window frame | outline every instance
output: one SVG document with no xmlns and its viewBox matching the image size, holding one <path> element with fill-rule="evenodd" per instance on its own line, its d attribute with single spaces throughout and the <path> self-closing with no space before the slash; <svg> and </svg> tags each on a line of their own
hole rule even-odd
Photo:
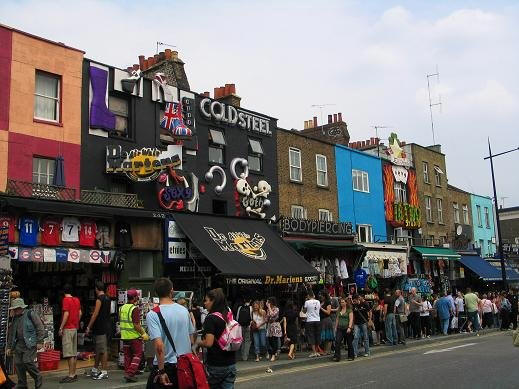
<svg viewBox="0 0 519 389">
<path fill-rule="evenodd" d="M 316 164 L 316 180 L 317 186 L 322 187 L 328 187 L 329 184 L 328 180 L 327 161 L 327 157 L 324 155 L 320 154 L 316 154 L 316 160 L 315 158 Z M 324 164 L 325 170 L 320 170 L 318 160 L 321 159 L 319 158 L 324 159 Z M 319 183 L 319 173 L 323 174 L 324 172 L 324 184 Z"/>
<path fill-rule="evenodd" d="M 435 180 L 435 184 L 437 187 L 441 187 L 441 170 L 438 165 L 434 165 Z"/>
<path fill-rule="evenodd" d="M 444 224 L 443 215 L 443 199 L 441 198 L 436 198 L 436 204 L 437 212 L 438 224 Z"/>
<path fill-rule="evenodd" d="M 54 158 L 45 157 L 41 156 L 34 155 L 32 158 L 32 183 L 42 185 L 53 185 L 54 178 L 55 162 L 56 162 Z M 43 160 L 47 161 L 47 173 L 40 172 L 41 164 Z M 47 182 L 40 182 L 40 178 L 45 175 L 47 178 Z M 34 164 L 36 160 L 38 164 L 36 172 L 34 169 Z M 36 182 L 34 179 L 35 174 L 38 176 L 38 180 Z M 52 164 L 52 171 L 49 171 Z"/>
<path fill-rule="evenodd" d="M 405 204 L 406 202 L 407 204 L 407 190 L 406 185 L 401 182 L 395 180 L 394 183 L 393 188 L 395 196 L 395 201 L 394 201 L 396 204 L 401 203 Z"/>
<path fill-rule="evenodd" d="M 289 175 L 290 181 L 300 183 L 303 181 L 302 166 L 302 155 L 301 150 L 293 147 L 289 147 Z M 292 164 L 292 153 L 296 153 L 299 157 L 299 166 L 295 165 Z M 299 178 L 294 178 L 292 175 L 292 168 L 297 169 Z"/>
<path fill-rule="evenodd" d="M 484 207 L 485 226 L 485 227 L 489 229 L 490 229 L 490 218 L 489 209 L 488 207 Z"/>
<path fill-rule="evenodd" d="M 307 219 L 307 211 L 305 207 L 298 205 L 291 205 L 291 217 L 295 219 Z M 302 217 L 298 217 L 294 215 L 294 211 L 297 211 L 295 210 L 300 211 Z"/>
<path fill-rule="evenodd" d="M 432 215 L 432 197 L 430 196 L 424 195 L 425 201 L 426 217 L 426 221 L 430 223 L 434 223 Z M 429 206 L 428 208 L 428 204 L 429 202 Z"/>
<path fill-rule="evenodd" d="M 454 218 L 454 223 L 460 224 L 460 219 L 459 204 L 457 202 L 453 202 Z"/>
<path fill-rule="evenodd" d="M 109 132 L 109 136 L 113 138 L 128 139 L 132 139 L 131 126 L 131 119 L 130 115 L 131 109 L 131 100 L 126 96 L 115 94 L 109 94 L 108 99 L 108 110 L 116 116 L 116 122 L 118 117 L 124 117 L 123 115 L 110 109 L 110 99 L 117 99 L 126 102 L 127 107 L 126 120 L 126 135 L 115 129 Z"/>
<path fill-rule="evenodd" d="M 333 221 L 333 219 L 331 211 L 327 209 L 318 209 L 318 220 L 321 221 Z M 321 214 L 325 214 L 327 215 L 326 218 L 321 218 Z"/>
<path fill-rule="evenodd" d="M 130 269 L 128 269 L 128 280 L 151 280 L 155 278 L 155 266 L 156 256 L 154 251 L 144 250 L 146 251 L 133 251 L 133 253 L 129 260 L 134 261 L 134 265 L 136 264 L 138 269 L 139 275 L 135 276 L 134 274 L 130 274 Z M 151 258 L 151 270 L 152 272 L 151 276 L 143 276 L 143 271 L 142 273 L 144 262 L 148 262 Z M 148 254 L 151 257 L 147 257 Z M 147 266 L 150 266 L 149 262 Z M 146 261 L 143 260 L 146 259 Z M 127 267 L 130 268 L 130 266 Z"/>
<path fill-rule="evenodd" d="M 424 161 L 422 161 L 423 175 L 424 183 L 429 184 L 430 184 L 430 179 L 428 167 L 428 162 Z"/>
<path fill-rule="evenodd" d="M 352 169 L 352 182 L 353 190 L 356 191 L 366 193 L 370 193 L 369 177 L 369 173 L 366 171 L 356 169 Z M 356 188 L 356 183 L 357 185 L 360 181 L 361 185 L 361 188 Z M 360 180 L 358 183 L 358 178 L 360 175 Z M 366 190 L 365 185 L 365 183 L 367 188 Z"/>
<path fill-rule="evenodd" d="M 478 227 L 483 227 L 482 220 L 481 210 L 481 206 L 480 205 L 476 205 L 476 209 L 477 217 Z"/>
<path fill-rule="evenodd" d="M 373 243 L 373 234 L 372 225 L 366 224 L 357 224 L 356 227 L 357 239 L 359 243 Z M 365 228 L 366 236 L 367 240 L 365 241 L 361 239 L 361 233 L 360 235 L 361 228 Z M 369 237 L 367 236 L 369 231 Z"/>
<path fill-rule="evenodd" d="M 252 138 L 248 138 L 248 155 L 247 157 L 249 169 L 254 172 L 260 172 L 260 174 L 263 170 L 263 154 L 264 156 L 263 147 L 261 141 L 257 139 Z M 253 169 L 250 159 L 254 158 L 258 159 L 259 163 L 259 169 Z M 257 142 L 261 151 L 262 152 L 255 152 L 252 146 L 253 142 Z"/>
<path fill-rule="evenodd" d="M 462 208 L 463 216 L 463 221 L 465 225 L 469 225 L 470 224 L 469 213 L 468 206 L 467 204 L 463 204 Z"/>
<path fill-rule="evenodd" d="M 36 69 L 35 72 L 34 97 L 33 116 L 33 120 L 46 122 L 54 124 L 62 124 L 62 76 L 60 75 L 48 72 L 42 70 Z M 57 104 L 57 107 L 55 107 L 56 113 L 56 119 L 52 119 L 36 116 L 36 112 L 35 108 L 36 104 L 36 96 L 44 98 L 49 99 L 55 100 L 55 104 Z M 42 76 L 56 79 L 58 81 L 57 90 L 57 97 L 48 96 L 40 94 L 37 94 L 36 89 L 37 80 L 38 75 Z"/>
<path fill-rule="evenodd" d="M 224 165 L 226 161 L 225 154 L 225 150 L 227 145 L 226 143 L 225 134 L 224 130 L 215 128 L 209 128 L 208 147 L 208 161 L 210 165 Z M 218 150 L 221 155 L 221 161 L 212 161 L 209 157 L 211 149 Z M 213 131 L 220 134 L 222 136 L 223 142 L 215 142 L 215 139 L 213 139 Z"/>
</svg>

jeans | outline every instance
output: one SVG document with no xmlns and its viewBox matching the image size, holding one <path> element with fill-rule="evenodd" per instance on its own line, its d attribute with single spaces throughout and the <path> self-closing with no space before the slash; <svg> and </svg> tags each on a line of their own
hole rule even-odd
<svg viewBox="0 0 519 389">
<path fill-rule="evenodd" d="M 243 341 L 240 349 L 241 353 L 241 356 L 243 361 L 247 361 L 250 352 L 251 340 L 251 334 L 250 327 L 243 327 L 242 325 L 242 333 Z"/>
<path fill-rule="evenodd" d="M 420 335 L 421 328 L 420 321 L 420 316 L 419 312 L 411 312 L 408 317 L 409 317 L 409 324 L 412 330 L 412 336 L 416 338 L 421 336 Z"/>
<path fill-rule="evenodd" d="M 449 317 L 444 319 L 442 318 L 440 318 L 440 322 L 442 333 L 445 335 L 447 335 L 449 329 L 449 325 L 450 319 Z"/>
<path fill-rule="evenodd" d="M 355 358 L 358 354 L 359 340 L 362 337 L 364 344 L 365 353 L 369 355 L 369 339 L 368 332 L 367 323 L 363 323 L 365 324 L 355 325 L 354 328 L 354 342 L 353 342 Z"/>
<path fill-rule="evenodd" d="M 342 329 L 338 328 L 336 332 L 335 347 L 335 352 L 334 357 L 340 360 L 341 358 L 341 345 L 344 339 L 346 339 L 348 348 L 348 358 L 353 360 L 354 356 L 353 336 L 353 332 L 351 331 L 348 333 L 347 329 Z"/>
<path fill-rule="evenodd" d="M 467 314 L 468 320 L 472 323 L 474 331 L 478 331 L 481 329 L 478 316 L 478 312 L 476 311 L 472 312 L 467 312 Z"/>
<path fill-rule="evenodd" d="M 388 313 L 385 321 L 386 337 L 389 343 L 395 345 L 398 343 L 398 336 L 396 322 L 395 314 L 393 313 Z"/>
<path fill-rule="evenodd" d="M 24 389 L 28 388 L 27 381 L 27 372 L 35 380 L 35 388 L 38 389 L 42 387 L 42 377 L 37 365 L 34 361 L 36 358 L 36 347 L 30 349 L 26 347 L 24 342 L 17 342 L 14 348 L 13 356 L 13 360 L 18 378 L 18 383 L 17 388 Z"/>
<path fill-rule="evenodd" d="M 216 366 L 206 365 L 206 369 L 208 376 L 208 381 L 210 389 L 233 389 L 237 374 L 236 365 L 235 364 L 227 366 Z"/>
<path fill-rule="evenodd" d="M 398 335 L 398 341 L 403 343 L 404 345 L 406 337 L 405 334 L 404 323 L 401 322 L 399 314 L 398 313 L 396 317 L 395 315 L 397 329 Z"/>
<path fill-rule="evenodd" d="M 510 317 L 510 313 L 509 311 L 505 309 L 501 309 L 500 313 L 501 315 L 501 330 L 508 330 L 510 326 L 510 320 L 509 315 Z"/>
<path fill-rule="evenodd" d="M 256 355 L 260 355 L 261 351 L 266 349 L 266 329 L 261 329 L 254 332 L 253 333 L 254 344 L 255 352 Z"/>
</svg>

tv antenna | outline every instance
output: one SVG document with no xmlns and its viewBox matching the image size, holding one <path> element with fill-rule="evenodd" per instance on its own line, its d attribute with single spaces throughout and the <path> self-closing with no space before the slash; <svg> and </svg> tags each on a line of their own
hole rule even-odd
<svg viewBox="0 0 519 389">
<path fill-rule="evenodd" d="M 505 205 L 505 199 L 509 198 L 506 196 L 500 196 L 501 201 L 502 203 L 501 207 L 504 208 L 505 208 L 504 203 Z"/>
<path fill-rule="evenodd" d="M 433 117 L 433 113 L 432 108 L 435 106 L 440 106 L 440 114 L 441 112 L 442 103 L 441 100 L 441 94 L 439 95 L 439 99 L 437 102 L 433 103 L 431 98 L 430 83 L 430 78 L 432 77 L 436 77 L 439 84 L 439 75 L 438 66 L 436 66 L 436 72 L 432 74 L 428 74 L 426 75 L 427 79 L 428 95 L 429 99 L 430 117 L 431 123 L 431 128 L 433 141 L 433 145 L 436 145 L 435 138 L 434 124 Z"/>
<path fill-rule="evenodd" d="M 327 106 L 333 106 L 337 104 L 332 103 L 328 103 L 326 104 L 315 104 L 310 106 L 313 108 L 319 108 L 320 112 L 321 127 L 322 135 L 325 135 L 323 129 L 323 108 Z"/>
<path fill-rule="evenodd" d="M 177 48 L 177 46 L 162 42 L 158 41 L 156 43 L 156 54 L 160 53 L 159 52 L 159 46 L 165 46 L 173 48 Z"/>
<path fill-rule="evenodd" d="M 375 126 L 370 126 L 370 127 L 375 129 L 376 135 L 377 140 L 378 140 L 378 129 L 388 129 L 395 128 L 392 126 L 383 126 L 373 125 Z M 377 142 L 377 156 L 380 157 L 380 155 L 379 142 Z"/>
</svg>

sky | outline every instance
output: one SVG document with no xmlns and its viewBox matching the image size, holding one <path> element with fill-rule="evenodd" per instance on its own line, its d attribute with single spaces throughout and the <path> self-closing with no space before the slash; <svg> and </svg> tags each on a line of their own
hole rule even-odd
<svg viewBox="0 0 519 389">
<path fill-rule="evenodd" d="M 312 105 L 327 105 L 321 110 L 325 121 L 328 114 L 341 112 L 348 125 L 352 141 L 368 139 L 376 135 L 373 126 L 386 126 L 377 133 L 383 140 L 395 131 L 401 140 L 426 145 L 433 144 L 426 75 L 439 71 L 440 77 L 429 77 L 432 103 L 443 103 L 433 108 L 435 139 L 446 155 L 449 183 L 473 193 L 493 196 L 489 162 L 482 159 L 488 155 L 488 137 L 495 153 L 519 147 L 519 11 L 519 2 L 498 0 L 488 1 L 414 0 L 404 1 L 327 1 L 285 0 L 269 1 L 137 1 L 1 0 L 0 5 L 0 22 L 22 30 L 84 50 L 88 58 L 123 68 L 138 62 L 138 55 L 155 55 L 157 41 L 176 46 L 185 67 L 192 90 L 202 92 L 227 83 L 235 83 L 244 107 L 278 118 L 279 127 L 302 129 L 304 120 L 322 116 L 320 110 Z M 506 207 L 519 206 L 519 151 L 496 158 L 494 162 L 499 203 Z"/>
</svg>

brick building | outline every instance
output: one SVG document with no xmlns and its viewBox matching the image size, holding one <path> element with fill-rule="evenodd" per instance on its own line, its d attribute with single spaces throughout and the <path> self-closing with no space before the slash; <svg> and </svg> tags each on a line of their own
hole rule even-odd
<svg viewBox="0 0 519 389">
<path fill-rule="evenodd" d="M 451 185 L 448 185 L 448 204 L 446 204 L 446 212 L 450 212 L 452 216 L 450 225 L 448 225 L 449 231 L 449 242 L 452 248 L 459 250 L 465 250 L 472 247 L 472 237 L 473 233 L 472 228 L 472 214 L 470 200 L 470 193 Z"/>
</svg>

